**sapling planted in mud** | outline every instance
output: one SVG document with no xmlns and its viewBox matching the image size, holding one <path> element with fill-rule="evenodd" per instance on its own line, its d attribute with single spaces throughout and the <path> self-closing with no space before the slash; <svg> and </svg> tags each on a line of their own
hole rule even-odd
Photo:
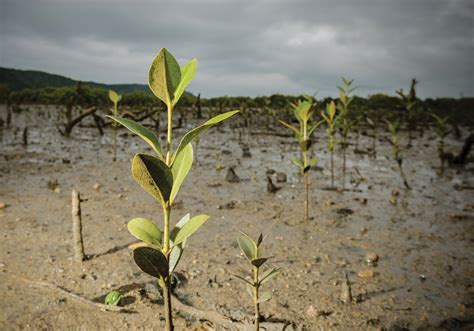
<svg viewBox="0 0 474 331">
<path fill-rule="evenodd" d="M 397 163 L 399 168 L 400 174 L 405 186 L 407 189 L 411 189 L 404 173 L 402 165 L 403 161 L 401 154 L 400 144 L 398 135 L 399 131 L 399 124 L 398 120 L 393 122 L 386 120 L 390 133 L 390 136 L 389 141 L 392 146 L 392 155 L 394 159 Z"/>
<path fill-rule="evenodd" d="M 247 278 L 236 275 L 234 276 L 245 283 L 247 291 L 253 300 L 254 308 L 254 320 L 255 330 L 258 331 L 261 319 L 260 310 L 260 304 L 271 299 L 272 296 L 270 292 L 261 292 L 260 287 L 278 274 L 282 270 L 279 268 L 269 268 L 262 272 L 262 267 L 270 257 L 262 257 L 261 252 L 261 245 L 264 239 L 263 234 L 260 234 L 256 242 L 243 232 L 241 232 L 241 236 L 238 237 L 237 241 L 241 250 L 252 266 L 252 278 L 248 277 Z"/>
<path fill-rule="evenodd" d="M 339 98 L 337 106 L 339 113 L 337 119 L 337 124 L 340 130 L 341 140 L 341 146 L 343 154 L 343 164 L 342 169 L 343 185 L 343 189 L 345 188 L 346 166 L 346 153 L 348 142 L 348 138 L 349 132 L 353 125 L 353 124 L 349 116 L 349 107 L 355 96 L 348 96 L 356 89 L 351 87 L 353 80 L 348 81 L 342 76 L 343 86 L 336 86 L 339 91 Z"/>
<path fill-rule="evenodd" d="M 372 131 L 372 145 L 370 153 L 374 159 L 375 157 L 376 159 L 376 143 L 377 135 L 376 124 L 375 119 L 368 117 L 366 117 L 366 120 L 370 127 Z"/>
<path fill-rule="evenodd" d="M 142 271 L 158 279 L 163 291 L 165 310 L 165 330 L 174 330 L 172 315 L 171 288 L 172 273 L 179 262 L 187 240 L 194 233 L 210 218 L 204 214 L 192 217 L 188 214 L 181 218 L 173 229 L 170 224 L 172 207 L 179 190 L 190 170 L 193 162 L 193 148 L 191 142 L 210 127 L 236 114 L 238 111 L 227 112 L 210 119 L 203 124 L 187 132 L 181 139 L 176 150 L 172 151 L 172 122 L 174 108 L 196 72 L 197 60 L 193 59 L 181 68 L 171 53 L 163 47 L 153 61 L 149 71 L 149 86 L 155 96 L 164 102 L 167 107 L 167 132 L 166 147 L 164 151 L 156 134 L 147 128 L 133 121 L 121 117 L 109 116 L 114 120 L 139 136 L 152 147 L 155 155 L 151 155 L 139 153 L 135 155 L 132 161 L 132 175 L 140 186 L 161 204 L 163 211 L 163 230 L 159 229 L 153 222 L 144 218 L 134 218 L 128 224 L 128 229 L 132 235 L 144 242 L 133 250 L 133 255 L 136 263 Z"/>
<path fill-rule="evenodd" d="M 444 173 L 446 157 L 445 150 L 444 151 L 445 145 L 445 141 L 446 136 L 450 134 L 451 130 L 448 130 L 447 125 L 448 117 L 444 117 L 442 118 L 434 114 L 430 114 L 435 120 L 435 128 L 434 130 L 437 136 L 438 136 L 437 149 L 440 160 L 440 176 Z"/>
<path fill-rule="evenodd" d="M 118 112 L 118 104 L 122 98 L 122 95 L 117 94 L 114 90 L 109 90 L 108 95 L 109 95 L 109 99 L 113 102 L 114 106 L 112 110 L 113 116 L 118 117 L 119 113 Z M 112 123 L 113 135 L 113 160 L 115 163 L 116 159 L 116 149 L 117 131 L 117 127 L 118 125 L 116 122 Z"/>
<path fill-rule="evenodd" d="M 313 123 L 312 120 L 313 113 L 312 109 L 313 105 L 313 98 L 308 98 L 304 101 L 299 101 L 291 105 L 292 106 L 294 115 L 298 121 L 299 125 L 298 128 L 286 122 L 279 120 L 279 122 L 293 131 L 298 140 L 302 156 L 302 159 L 294 158 L 292 161 L 299 169 L 304 178 L 304 188 L 305 192 L 304 207 L 304 220 L 306 223 L 309 219 L 309 172 L 311 168 L 317 166 L 318 158 L 314 157 L 310 159 L 308 154 L 313 142 L 311 137 L 317 128 L 323 121 Z"/>
<path fill-rule="evenodd" d="M 327 139 L 328 137 L 327 148 L 330 152 L 331 182 L 331 187 L 334 187 L 334 150 L 337 143 L 335 138 L 336 130 L 336 106 L 333 100 L 330 103 L 326 105 L 326 114 L 321 110 L 321 115 L 327 125 Z"/>
</svg>

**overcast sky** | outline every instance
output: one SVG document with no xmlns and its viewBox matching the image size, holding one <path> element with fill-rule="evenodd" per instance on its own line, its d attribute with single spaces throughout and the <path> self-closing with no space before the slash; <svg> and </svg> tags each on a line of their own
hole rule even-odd
<svg viewBox="0 0 474 331">
<path fill-rule="evenodd" d="M 408 90 L 410 78 L 415 77 L 420 81 L 418 92 L 420 96 L 474 96 L 473 62 L 474 54 L 474 1 L 470 0 L 300 0 L 191 0 L 185 1 L 95 0 L 0 0 L 0 67 L 40 70 L 63 75 L 80 80 L 89 80 L 106 83 L 146 83 L 148 68 L 157 51 L 163 47 L 169 48 L 181 64 L 194 57 L 199 60 L 197 76 L 190 86 L 190 91 L 207 97 L 225 95 L 267 95 L 275 93 L 294 94 L 319 92 L 318 97 L 336 95 L 341 75 L 355 79 L 359 96 L 382 92 L 392 94 L 400 87 Z"/>
</svg>

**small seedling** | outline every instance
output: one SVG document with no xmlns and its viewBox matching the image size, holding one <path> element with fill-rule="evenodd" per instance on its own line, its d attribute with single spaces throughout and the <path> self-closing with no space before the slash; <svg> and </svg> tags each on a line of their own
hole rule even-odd
<svg viewBox="0 0 474 331">
<path fill-rule="evenodd" d="M 372 131 L 372 143 L 371 154 L 373 158 L 376 158 L 376 142 L 377 136 L 376 123 L 374 118 L 366 117 L 366 120 L 370 127 Z"/>
<path fill-rule="evenodd" d="M 441 176 L 444 172 L 446 157 L 445 150 L 444 152 L 445 144 L 445 139 L 451 132 L 451 130 L 448 130 L 447 125 L 448 117 L 444 117 L 442 118 L 434 114 L 430 115 L 435 119 L 435 123 L 436 125 L 434 130 L 438 137 L 437 147 L 438 153 L 440 160 L 441 165 L 440 166 L 440 174 Z"/>
<path fill-rule="evenodd" d="M 117 291 L 111 291 L 105 298 L 104 303 L 105 305 L 109 305 L 118 306 L 119 302 L 120 304 L 121 297 L 120 293 Z"/>
<path fill-rule="evenodd" d="M 171 210 L 179 189 L 190 171 L 193 161 L 193 148 L 191 142 L 210 127 L 238 113 L 238 111 L 232 111 L 218 115 L 186 133 L 181 139 L 176 150 L 172 152 L 172 122 L 174 108 L 188 85 L 195 75 L 197 63 L 195 58 L 182 67 L 178 63 L 171 53 L 163 47 L 153 61 L 149 71 L 149 85 L 154 95 L 165 103 L 167 107 L 167 133 L 166 152 L 164 153 L 157 135 L 147 128 L 133 121 L 121 117 L 109 116 L 114 120 L 139 136 L 152 147 L 156 155 L 136 154 L 132 161 L 132 175 L 140 186 L 161 204 L 163 211 L 163 232 L 153 222 L 144 218 L 134 218 L 128 224 L 129 232 L 144 243 L 133 250 L 134 260 L 141 270 L 158 279 L 162 287 L 165 306 L 165 330 L 174 330 L 172 315 L 171 290 L 172 274 L 181 258 L 187 239 L 193 234 L 210 218 L 204 214 L 192 217 L 188 213 L 172 228 L 170 222 Z"/>
<path fill-rule="evenodd" d="M 413 131 L 416 130 L 417 111 L 418 109 L 417 104 L 417 100 L 415 87 L 418 82 L 414 77 L 411 82 L 410 91 L 407 95 L 402 89 L 397 90 L 396 92 L 401 98 L 404 103 L 404 105 L 406 112 L 408 131 L 408 136 L 409 140 L 408 145 L 410 148 L 413 137 Z"/>
<path fill-rule="evenodd" d="M 328 140 L 327 144 L 327 148 L 330 153 L 331 171 L 331 187 L 334 187 L 334 150 L 337 143 L 335 138 L 336 130 L 336 106 L 333 100 L 330 103 L 326 105 L 326 114 L 321 110 L 321 115 L 327 125 L 327 136 Z"/>
<path fill-rule="evenodd" d="M 118 104 L 122 98 L 122 96 L 118 94 L 114 91 L 113 90 L 109 90 L 109 99 L 113 102 L 114 106 L 112 110 L 112 112 L 113 116 L 118 117 L 119 115 L 118 108 Z M 117 128 L 118 124 L 115 122 L 112 123 L 113 135 L 113 160 L 115 163 L 116 159 L 116 150 L 117 132 Z"/>
<path fill-rule="evenodd" d="M 345 188 L 346 166 L 346 151 L 348 143 L 348 138 L 349 132 L 353 125 L 353 124 L 349 116 L 349 107 L 355 96 L 348 96 L 356 89 L 351 87 L 353 80 L 348 81 L 342 76 L 343 86 L 336 86 L 339 91 L 339 98 L 337 106 L 337 110 L 340 110 L 337 119 L 337 124 L 340 130 L 341 140 L 341 146 L 343 153 L 343 165 L 342 169 L 343 175 L 343 189 Z"/>
<path fill-rule="evenodd" d="M 399 121 L 389 122 L 391 121 L 386 120 L 390 133 L 390 136 L 389 141 L 392 146 L 392 155 L 394 159 L 395 160 L 396 160 L 399 167 L 400 174 L 404 183 L 404 184 L 407 189 L 411 189 L 402 168 L 403 159 L 401 155 L 401 151 L 400 146 L 398 134 L 399 130 Z"/>
<path fill-rule="evenodd" d="M 259 331 L 259 324 L 261 319 L 260 312 L 260 304 L 271 299 L 272 296 L 270 292 L 261 292 L 260 287 L 278 274 L 282 270 L 279 268 L 269 268 L 262 272 L 262 267 L 270 257 L 262 257 L 261 252 L 261 245 L 264 239 L 263 234 L 260 234 L 256 242 L 243 232 L 241 232 L 241 236 L 238 237 L 237 241 L 241 250 L 251 264 L 252 268 L 253 277 L 243 277 L 236 275 L 234 276 L 245 283 L 248 293 L 252 297 L 254 306 L 255 330 Z"/>
<path fill-rule="evenodd" d="M 314 157 L 310 159 L 308 156 L 308 152 L 313 144 L 311 137 L 317 128 L 323 121 L 312 123 L 312 119 L 313 113 L 312 109 L 313 105 L 313 99 L 309 97 L 304 101 L 299 101 L 291 105 L 292 106 L 294 115 L 299 122 L 299 126 L 298 128 L 286 122 L 279 120 L 279 122 L 293 131 L 298 140 L 302 156 L 302 159 L 295 158 L 291 161 L 299 168 L 301 173 L 304 177 L 305 197 L 304 204 L 305 208 L 304 213 L 304 220 L 306 223 L 309 219 L 309 172 L 311 168 L 317 166 L 318 158 Z"/>
</svg>

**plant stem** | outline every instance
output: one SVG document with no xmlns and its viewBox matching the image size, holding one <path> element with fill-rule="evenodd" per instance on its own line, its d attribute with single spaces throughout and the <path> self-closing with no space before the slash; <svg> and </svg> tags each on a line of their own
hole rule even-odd
<svg viewBox="0 0 474 331">
<path fill-rule="evenodd" d="M 304 173 L 304 180 L 305 194 L 304 209 L 305 207 L 304 222 L 308 222 L 309 218 L 309 171 L 308 171 Z"/>
<path fill-rule="evenodd" d="M 258 282 L 259 268 L 255 267 L 254 268 L 254 298 L 255 318 L 255 331 L 259 331 L 260 313 L 258 300 L 259 298 L 259 286 Z"/>
<path fill-rule="evenodd" d="M 343 153 L 343 183 L 342 187 L 343 191 L 345 189 L 345 185 L 346 169 L 346 139 L 347 138 L 343 137 L 342 145 Z"/>
<path fill-rule="evenodd" d="M 334 160 L 333 155 L 334 153 L 332 149 L 331 150 L 330 152 L 331 156 L 330 154 L 331 168 L 331 186 L 333 189 L 334 185 Z"/>
</svg>

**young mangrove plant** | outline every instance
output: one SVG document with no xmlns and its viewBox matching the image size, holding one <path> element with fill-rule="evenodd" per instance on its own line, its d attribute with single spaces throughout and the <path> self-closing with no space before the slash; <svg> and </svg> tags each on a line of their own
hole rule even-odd
<svg viewBox="0 0 474 331">
<path fill-rule="evenodd" d="M 399 121 L 397 120 L 393 122 L 386 120 L 390 133 L 389 141 L 392 146 L 392 156 L 396 161 L 398 165 L 401 177 L 403 181 L 406 188 L 411 189 L 409 185 L 405 175 L 402 167 L 403 159 L 401 155 L 400 143 L 398 135 L 399 131 Z"/>
<path fill-rule="evenodd" d="M 417 116 L 417 100 L 415 87 L 418 82 L 414 77 L 411 82 L 410 90 L 408 94 L 404 93 L 403 89 L 396 90 L 396 92 L 401 98 L 404 104 L 408 131 L 408 147 L 411 147 L 413 136 L 413 131 L 415 131 L 417 126 L 416 124 Z"/>
<path fill-rule="evenodd" d="M 252 277 L 242 277 L 236 274 L 235 276 L 246 284 L 247 291 L 253 300 L 254 308 L 254 320 L 255 330 L 258 331 L 260 326 L 259 324 L 261 319 L 260 310 L 260 304 L 271 299 L 272 296 L 270 292 L 261 292 L 260 287 L 278 274 L 282 270 L 279 268 L 269 268 L 262 272 L 262 267 L 270 257 L 262 257 L 261 252 L 261 245 L 264 239 L 263 234 L 260 234 L 256 242 L 243 232 L 241 232 L 241 236 L 238 237 L 237 241 L 241 250 L 252 266 Z"/>
<path fill-rule="evenodd" d="M 339 113 L 337 119 L 337 124 L 340 130 L 339 132 L 341 136 L 341 146 L 343 154 L 343 164 L 342 169 L 343 185 L 343 189 L 345 188 L 346 166 L 346 152 L 348 144 L 348 136 L 351 129 L 353 125 L 349 115 L 349 107 L 355 96 L 348 96 L 356 89 L 351 87 L 353 80 L 348 81 L 342 76 L 343 86 L 336 86 L 339 91 L 339 98 L 337 106 Z"/>
<path fill-rule="evenodd" d="M 366 119 L 366 120 L 370 127 L 372 131 L 372 146 L 370 151 L 370 155 L 374 158 L 376 158 L 376 147 L 377 131 L 375 118 L 372 118 L 367 116 Z"/>
<path fill-rule="evenodd" d="M 163 225 L 162 230 L 149 220 L 144 218 L 134 218 L 128 224 L 128 229 L 131 234 L 144 242 L 132 251 L 134 259 L 139 268 L 146 273 L 158 279 L 163 291 L 165 310 L 165 330 L 173 330 L 171 294 L 171 285 L 172 273 L 175 269 L 181 257 L 187 239 L 208 220 L 209 216 L 204 214 L 192 217 L 187 214 L 172 229 L 171 222 L 171 213 L 174 201 L 180 188 L 191 168 L 193 161 L 193 154 L 192 141 L 210 127 L 236 114 L 239 111 L 232 111 L 222 114 L 210 119 L 203 124 L 187 132 L 181 139 L 176 149 L 172 150 L 173 143 L 172 120 L 175 106 L 195 74 L 197 63 L 195 58 L 182 67 L 178 63 L 171 53 L 163 47 L 153 61 L 149 71 L 149 86 L 154 95 L 165 103 L 167 107 L 167 131 L 166 148 L 163 152 L 158 136 L 149 129 L 133 121 L 121 117 L 109 116 L 114 120 L 139 136 L 153 148 L 154 155 L 138 153 L 134 156 L 132 162 L 132 175 L 139 185 L 154 198 L 161 205 L 163 212 Z"/>
<path fill-rule="evenodd" d="M 299 168 L 300 172 L 304 177 L 304 189 L 305 193 L 304 206 L 304 220 L 306 223 L 309 219 L 309 172 L 311 168 L 317 165 L 318 159 L 317 157 L 309 158 L 308 154 L 313 142 L 311 138 L 312 135 L 317 128 L 323 121 L 312 123 L 312 118 L 313 114 L 312 107 L 313 107 L 312 98 L 308 98 L 304 101 L 299 101 L 291 105 L 293 110 L 294 115 L 298 121 L 299 125 L 298 128 L 286 122 L 279 120 L 279 122 L 293 131 L 298 140 L 302 156 L 302 159 L 295 158 L 291 161 Z"/>
<path fill-rule="evenodd" d="M 446 157 L 445 149 L 445 138 L 450 134 L 451 130 L 448 130 L 447 125 L 448 117 L 444 117 L 442 118 L 434 114 L 431 114 L 435 121 L 435 128 L 434 130 L 437 136 L 438 136 L 437 149 L 440 160 L 440 176 L 444 173 Z"/>
<path fill-rule="evenodd" d="M 118 117 L 119 113 L 118 112 L 118 104 L 122 98 L 122 95 L 117 94 L 114 90 L 109 90 L 108 95 L 109 95 L 109 99 L 113 102 L 114 106 L 112 110 L 112 112 L 113 116 Z M 116 150 L 117 132 L 117 128 L 118 124 L 114 122 L 113 124 L 112 122 L 113 138 L 113 160 L 115 163 L 116 159 Z"/>
<path fill-rule="evenodd" d="M 321 115 L 327 125 L 327 129 L 326 131 L 328 140 L 327 144 L 327 148 L 330 153 L 331 180 L 331 187 L 334 188 L 334 150 L 337 143 L 335 138 L 336 130 L 336 106 L 333 100 L 330 103 L 326 105 L 326 114 L 321 110 Z"/>
</svg>

